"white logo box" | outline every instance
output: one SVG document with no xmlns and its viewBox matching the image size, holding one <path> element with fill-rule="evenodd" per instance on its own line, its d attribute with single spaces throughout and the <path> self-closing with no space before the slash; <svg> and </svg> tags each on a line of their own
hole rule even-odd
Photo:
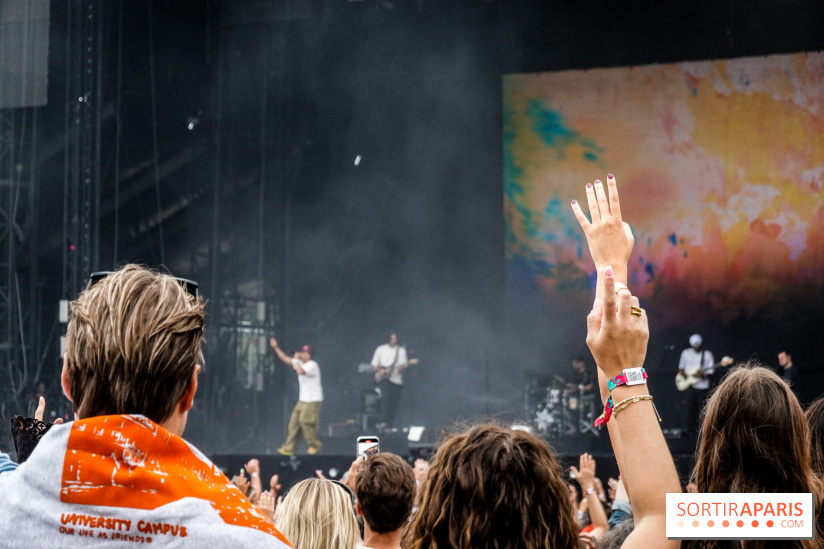
<svg viewBox="0 0 824 549">
<path fill-rule="evenodd" d="M 755 540 L 781 539 L 792 540 L 813 540 L 815 532 L 815 505 L 813 493 L 765 493 L 744 494 L 738 493 L 700 494 L 684 493 L 675 494 L 667 493 L 666 498 L 666 534 L 668 539 L 688 540 L 693 539 L 703 540 L 716 539 Z"/>
</svg>

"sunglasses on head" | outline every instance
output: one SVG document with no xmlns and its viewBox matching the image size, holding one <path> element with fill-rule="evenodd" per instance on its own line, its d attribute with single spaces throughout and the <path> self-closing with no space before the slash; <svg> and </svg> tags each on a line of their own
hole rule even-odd
<svg viewBox="0 0 824 549">
<path fill-rule="evenodd" d="M 197 282 L 187 279 L 175 277 L 169 277 L 171 278 L 179 283 L 189 295 L 193 296 L 197 300 L 199 297 L 199 287 Z M 92 287 L 101 280 L 114 273 L 113 271 L 103 271 L 90 274 L 86 288 L 87 290 Z"/>
<path fill-rule="evenodd" d="M 355 496 L 351 489 L 344 483 L 337 480 L 330 480 L 328 481 L 339 486 L 346 492 L 350 499 L 352 505 L 355 506 Z"/>
</svg>

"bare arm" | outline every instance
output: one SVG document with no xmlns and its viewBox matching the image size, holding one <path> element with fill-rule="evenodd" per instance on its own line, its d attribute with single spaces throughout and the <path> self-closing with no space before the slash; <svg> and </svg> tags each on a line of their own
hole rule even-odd
<svg viewBox="0 0 824 549">
<path fill-rule="evenodd" d="M 595 479 L 595 461 L 590 454 L 584 454 L 579 457 L 579 470 L 572 466 L 571 470 L 576 473 L 576 480 L 579 484 L 581 488 L 588 507 L 589 514 L 593 527 L 591 535 L 596 538 L 606 532 L 609 528 L 606 514 L 598 496 L 594 481 Z"/>
<path fill-rule="evenodd" d="M 587 343 L 598 365 L 603 397 L 607 396 L 602 385 L 625 369 L 643 366 L 649 335 L 648 320 L 643 310 L 637 315 L 630 314 L 631 307 L 639 307 L 638 300 L 615 282 L 626 283 L 627 263 L 634 241 L 629 228 L 621 219 L 617 188 L 614 178 L 609 177 L 609 200 L 600 182 L 588 187 L 587 194 L 592 220 L 591 224 L 577 204 L 573 203 L 573 210 L 586 235 L 598 275 L 595 304 L 587 319 Z M 665 519 L 666 492 L 680 492 L 680 485 L 675 468 L 650 400 L 640 400 L 615 413 L 608 426 L 621 473 L 633 505 L 635 528 L 623 547 L 661 546 L 665 543 L 677 548 L 679 541 L 666 542 Z M 649 394 L 646 383 L 638 385 L 616 387 L 612 392 L 613 401 L 617 404 L 628 398 Z"/>
<path fill-rule="evenodd" d="M 262 486 L 260 476 L 259 460 L 255 459 L 251 459 L 245 465 L 245 470 L 250 474 L 251 487 L 251 491 L 249 494 L 249 499 L 252 504 L 256 503 L 262 492 Z"/>
<path fill-rule="evenodd" d="M 630 226 L 622 220 L 616 180 L 611 176 L 607 178 L 608 198 L 603 185 L 600 181 L 587 185 L 586 194 L 592 220 L 588 219 L 577 202 L 573 200 L 572 209 L 584 232 L 595 265 L 597 277 L 596 286 L 596 303 L 602 302 L 604 298 L 605 271 L 608 266 L 612 267 L 614 280 L 625 286 L 628 280 L 627 265 L 634 243 L 634 239 Z M 623 445 L 616 424 L 608 421 L 607 426 L 619 470 L 623 470 Z M 610 396 L 607 384 L 608 379 L 599 367 L 598 372 L 599 387 L 603 405 Z"/>
<path fill-rule="evenodd" d="M 287 354 L 280 348 L 276 339 L 273 336 L 269 341 L 270 345 L 275 351 L 277 355 L 283 362 L 287 364 L 292 365 L 292 358 Z"/>
</svg>

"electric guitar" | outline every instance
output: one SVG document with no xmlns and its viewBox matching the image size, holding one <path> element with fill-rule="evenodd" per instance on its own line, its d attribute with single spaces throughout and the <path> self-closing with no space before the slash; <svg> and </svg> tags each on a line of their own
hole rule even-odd
<svg viewBox="0 0 824 549">
<path fill-rule="evenodd" d="M 675 378 L 676 386 L 679 391 L 685 391 L 696 383 L 701 379 L 697 374 L 702 370 L 702 366 L 698 365 L 688 370 L 683 374 L 679 372 Z M 724 368 L 734 363 L 734 359 L 729 356 L 724 356 L 721 361 L 713 365 L 713 370 L 717 367 Z"/>
<path fill-rule="evenodd" d="M 397 366 L 393 365 L 388 367 L 378 367 L 374 374 L 374 382 L 378 383 L 393 373 L 396 367 Z M 406 367 L 415 365 L 419 363 L 419 359 L 412 359 L 407 361 Z"/>
</svg>

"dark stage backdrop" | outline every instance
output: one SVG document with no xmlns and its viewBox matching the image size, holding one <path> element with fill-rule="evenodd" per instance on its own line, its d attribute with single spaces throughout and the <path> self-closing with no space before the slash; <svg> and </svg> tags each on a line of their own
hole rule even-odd
<svg viewBox="0 0 824 549">
<path fill-rule="evenodd" d="M 523 411 L 523 389 L 534 372 L 545 375 L 567 369 L 572 353 L 586 352 L 584 319 L 590 303 L 585 253 L 579 256 L 580 233 L 567 209 L 570 197 L 582 200 L 584 183 L 615 171 L 631 199 L 633 190 L 656 209 L 637 203 L 627 214 L 647 224 L 636 227 L 635 284 L 647 283 L 644 298 L 653 321 L 648 362 L 654 390 L 673 406 L 663 405 L 666 424 L 679 425 L 673 378 L 679 352 L 692 332 L 702 332 L 710 350 L 742 359 L 757 357 L 773 365 L 780 346 L 791 345 L 806 377 L 804 398 L 812 398 L 821 388 L 815 349 L 817 327 L 822 321 L 815 228 L 821 158 L 820 117 L 820 55 L 764 59 L 787 82 L 797 70 L 801 100 L 790 89 L 764 90 L 753 99 L 742 92 L 730 125 L 742 135 L 724 135 L 724 118 L 711 111 L 725 106 L 710 71 L 718 71 L 732 93 L 747 74 L 747 58 L 818 50 L 824 41 L 811 22 L 822 22 L 822 8 L 811 3 L 750 5 L 746 9 L 709 2 L 678 6 L 515 2 L 493 3 L 377 9 L 372 7 L 338 12 L 352 27 L 325 27 L 316 91 L 317 138 L 301 178 L 290 245 L 294 255 L 290 317 L 318 347 L 322 363 L 336 373 L 368 359 L 388 328 L 398 329 L 423 361 L 401 405 L 401 423 L 439 425 L 459 417 Z M 531 270 L 546 267 L 535 257 L 520 262 L 511 251 L 513 229 L 505 219 L 522 221 L 511 199 L 509 154 L 520 152 L 506 141 L 514 123 L 559 133 L 558 142 L 579 171 L 561 170 L 562 190 L 525 206 L 553 218 L 538 238 L 571 243 L 568 270 L 561 268 L 567 303 L 550 300 Z M 553 119 L 554 104 L 530 103 L 529 93 L 565 93 L 571 108 L 587 119 L 585 128 L 563 110 L 560 120 Z M 702 118 L 693 120 L 666 96 L 676 88 L 685 100 L 708 102 Z M 713 158 L 671 159 L 690 147 L 689 123 Z M 663 219 L 694 214 L 693 201 L 701 216 L 674 227 L 656 227 Z M 351 401 L 329 402 L 329 418 L 345 412 Z M 549 72 L 533 90 L 520 74 Z M 628 137 L 616 120 L 649 137 L 645 142 Z M 740 118 L 762 124 L 756 134 L 738 126 Z M 742 174 L 731 166 L 730 158 L 752 169 Z M 535 168 L 535 174 L 550 165 L 549 152 Z M 803 168 L 793 160 L 798 149 L 806 155 Z M 693 166 L 711 171 L 697 179 Z M 668 123 L 675 144 L 665 142 Z M 630 90 L 619 96 L 616 81 Z M 756 145 L 759 158 L 745 156 Z M 548 136 L 535 134 L 533 144 Z"/>
<path fill-rule="evenodd" d="M 314 346 L 325 384 L 324 426 L 353 418 L 365 377 L 354 372 L 391 330 L 398 330 L 420 364 L 408 373 L 398 423 L 443 426 L 461 417 L 522 412 L 529 370 L 546 374 L 567 366 L 571 354 L 584 351 L 584 309 L 548 310 L 542 294 L 528 283 L 506 293 L 505 206 L 501 182 L 506 173 L 502 133 L 507 117 L 501 83 L 505 75 L 575 71 L 588 79 L 600 69 L 813 52 L 824 48 L 824 4 L 816 0 L 733 2 L 548 2 L 541 0 L 376 1 L 314 0 L 283 9 L 285 2 L 175 0 L 151 4 L 124 2 L 122 56 L 118 56 L 119 3 L 105 3 L 103 67 L 100 271 L 129 260 L 165 266 L 177 275 L 198 280 L 209 303 L 206 363 L 187 435 L 206 451 L 275 450 L 297 393 L 296 376 L 266 353 L 251 377 L 248 372 L 259 336 L 273 332 L 289 350 L 307 342 Z M 774 307 L 717 307 L 691 325 L 692 313 L 653 295 L 646 304 L 655 314 L 648 361 L 654 390 L 675 399 L 672 379 L 678 352 L 692 331 L 701 331 L 715 353 L 773 361 L 778 345 L 792 344 L 810 397 L 819 390 L 818 335 L 823 319 L 818 295 L 786 293 L 779 316 Z M 56 304 L 61 297 L 62 211 L 66 114 L 75 99 L 65 97 L 65 9 L 52 2 L 48 103 L 38 117 L 41 146 L 36 201 L 44 349 L 48 359 L 42 375 L 59 399 Z M 580 194 L 586 181 L 614 171 L 630 192 L 647 165 L 649 178 L 670 167 L 657 151 L 625 146 L 634 170 L 627 173 L 616 156 L 571 182 Z M 694 235 L 676 233 L 674 246 L 651 224 L 644 233 L 665 249 L 693 254 Z M 788 204 L 812 221 L 802 198 L 781 193 L 772 199 L 777 210 Z M 678 182 L 686 197 L 704 196 L 705 189 L 693 180 Z M 782 223 L 762 216 L 764 242 Z M 257 325 L 255 301 L 267 303 L 265 323 Z M 741 145 L 753 136 L 731 136 L 718 142 Z M 688 286 L 703 300 L 711 287 L 703 284 Z M 121 168 L 119 194 L 114 193 L 115 168 Z M 591 120 L 592 136 L 599 139 L 598 120 Z M 698 98 L 713 97 L 708 87 L 701 87 Z M 764 182 L 780 176 L 764 169 Z M 559 212 L 573 196 L 562 196 Z M 677 423 L 675 409 L 664 418 Z M 694 85 L 709 86 L 700 74 Z M 642 90 L 632 96 L 650 102 Z M 120 135 L 120 155 L 112 148 Z"/>
<path fill-rule="evenodd" d="M 570 270 L 562 270 L 569 303 L 557 308 L 524 265 L 541 267 L 540 261 L 519 261 L 509 251 L 514 231 L 511 195 L 501 196 L 501 178 L 511 193 L 509 155 L 522 153 L 505 137 L 513 124 L 543 123 L 545 131 L 555 131 L 583 172 L 563 173 L 564 190 L 524 206 L 555 216 L 553 224 L 541 226 L 542 238 L 581 243 L 571 215 L 559 222 L 573 196 L 581 201 L 585 182 L 615 171 L 628 192 L 656 199 L 654 212 L 639 203 L 627 213 L 648 224 L 637 227 L 636 284 L 653 279 L 645 298 L 653 323 L 648 364 L 667 424 L 679 425 L 673 380 L 678 354 L 692 332 L 702 332 L 711 351 L 741 358 L 759 357 L 773 364 L 779 345 L 791 345 L 809 384 L 808 399 L 820 388 L 815 348 L 816 331 L 822 319 L 818 286 L 781 290 L 798 279 L 765 273 L 756 287 L 732 287 L 738 279 L 718 279 L 716 274 L 774 264 L 765 243 L 783 240 L 769 236 L 793 210 L 800 214 L 785 252 L 814 272 L 820 262 L 804 242 L 817 219 L 801 192 L 787 196 L 792 170 L 776 172 L 780 156 L 803 145 L 803 136 L 780 139 L 769 163 L 737 159 L 760 170 L 747 175 L 723 171 L 727 156 L 696 161 L 712 168 L 715 179 L 693 177 L 688 159 L 673 163 L 663 137 L 657 140 L 653 125 L 670 123 L 675 140 L 695 137 L 678 124 L 707 122 L 706 149 L 738 147 L 731 155 L 746 155 L 747 145 L 757 141 L 760 156 L 768 150 L 769 127 L 781 122 L 813 136 L 809 115 L 822 101 L 804 87 L 806 106 L 797 104 L 791 90 L 760 93 L 763 134 L 726 136 L 711 111 L 694 121 L 666 98 L 671 86 L 711 108 L 724 108 L 712 79 L 701 71 L 735 66 L 704 61 L 815 51 L 824 45 L 822 7 L 814 3 L 725 5 L 707 1 L 676 6 L 522 2 L 431 3 L 329 3 L 317 8 L 310 19 L 289 23 L 285 42 L 273 43 L 269 59 L 283 48 L 299 71 L 292 128 L 300 137 L 298 166 L 288 182 L 288 210 L 272 209 L 272 216 L 288 214 L 283 312 L 279 329 L 288 347 L 311 342 L 323 369 L 326 393 L 325 424 L 352 418 L 357 405 L 356 364 L 368 361 L 389 330 L 398 330 L 421 365 L 408 374 L 398 423 L 441 426 L 460 418 L 499 414 L 514 417 L 524 411 L 523 391 L 534 372 L 544 375 L 567 368 L 571 354 L 583 352 L 589 278 L 584 254 L 568 247 Z M 543 75 L 537 94 L 564 90 L 571 109 L 608 108 L 615 79 L 630 89 L 621 98 L 632 127 L 650 137 L 638 144 L 613 122 L 623 114 L 609 111 L 603 119 L 591 112 L 584 128 L 566 111 L 554 122 L 551 104 L 531 103 L 526 78 L 506 75 L 552 72 L 566 87 Z M 242 29 L 249 44 L 231 59 L 235 68 L 262 62 L 255 52 L 270 29 L 258 26 Z M 737 212 L 758 183 L 777 190 L 755 193 L 758 209 L 771 200 L 774 214 L 739 218 Z M 277 381 L 288 393 L 269 414 L 281 421 L 293 402 L 295 381 L 287 370 Z M 702 218 L 673 228 L 655 226 L 675 213 L 689 215 L 696 200 Z M 700 276 L 688 269 L 701 254 L 734 253 L 752 248 L 753 258 L 703 258 Z M 820 174 L 792 182 L 817 201 L 814 186 Z M 251 70 L 240 86 L 248 94 L 262 84 Z M 811 138 L 809 158 L 820 157 L 821 136 Z M 751 231 L 724 242 L 730 230 L 722 222 Z M 671 271 L 677 283 L 653 286 Z M 740 71 L 728 75 L 730 89 L 740 83 Z M 799 67 L 820 58 L 803 56 L 792 62 Z M 778 101 L 791 119 L 765 105 Z M 741 188 L 724 187 L 733 176 L 741 179 Z M 675 65 L 597 70 L 659 63 Z M 518 280 L 507 293 L 507 273 Z M 249 258 L 240 241 L 234 254 Z M 721 209 L 712 225 L 713 199 Z M 249 212 L 256 208 L 256 194 L 250 193 Z M 746 109 L 755 104 L 741 93 Z M 724 184 L 707 198 L 717 180 Z M 689 148 L 677 140 L 676 153 Z M 704 246 L 712 234 L 714 248 Z M 664 188 L 669 195 L 650 194 Z"/>
</svg>

